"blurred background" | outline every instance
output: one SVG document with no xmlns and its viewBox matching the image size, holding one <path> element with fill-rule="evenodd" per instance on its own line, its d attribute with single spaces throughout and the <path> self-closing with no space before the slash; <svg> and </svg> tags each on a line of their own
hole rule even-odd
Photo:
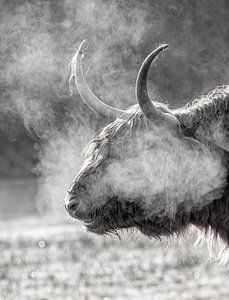
<svg viewBox="0 0 229 300">
<path fill-rule="evenodd" d="M 229 13 L 229 2 L 225 0 L 194 1 L 124 0 L 107 1 L 103 0 L 33 0 L 0 0 L 0 221 L 0 246 L 1 250 L 0 273 L 0 299 L 124 299 L 171 299 L 175 297 L 182 299 L 229 299 L 227 284 L 228 273 L 226 268 L 208 262 L 211 258 L 207 247 L 193 247 L 193 241 L 190 237 L 185 242 L 166 245 L 147 240 L 135 233 L 127 233 L 121 242 L 113 237 L 97 237 L 84 232 L 80 224 L 69 219 L 63 208 L 64 194 L 77 173 L 80 162 L 80 152 L 104 121 L 96 117 L 81 100 L 76 91 L 70 96 L 68 80 L 70 74 L 68 63 L 82 40 L 87 39 L 89 44 L 84 69 L 88 81 L 94 92 L 108 104 L 124 109 L 136 102 L 134 86 L 139 66 L 149 52 L 161 43 L 167 43 L 171 46 L 155 63 L 150 73 L 149 84 L 152 99 L 168 103 L 173 107 L 179 107 L 201 94 L 206 93 L 215 87 L 229 82 Z"/>
</svg>

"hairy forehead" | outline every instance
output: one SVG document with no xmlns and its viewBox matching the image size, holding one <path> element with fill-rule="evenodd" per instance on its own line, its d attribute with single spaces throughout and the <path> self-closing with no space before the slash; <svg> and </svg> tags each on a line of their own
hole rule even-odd
<svg viewBox="0 0 229 300">
<path fill-rule="evenodd" d="M 138 105 L 135 105 L 127 110 L 127 114 L 125 114 L 119 118 L 102 128 L 86 147 L 83 152 L 84 158 L 87 158 L 92 155 L 96 156 L 97 152 L 102 150 L 105 147 L 110 144 L 114 144 L 118 140 L 126 136 L 130 136 L 139 129 L 147 126 L 147 121 L 145 118 Z"/>
</svg>

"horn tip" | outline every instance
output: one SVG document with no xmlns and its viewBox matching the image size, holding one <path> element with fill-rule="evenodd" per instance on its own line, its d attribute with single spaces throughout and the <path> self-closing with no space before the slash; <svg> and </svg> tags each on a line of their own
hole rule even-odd
<svg viewBox="0 0 229 300">
<path fill-rule="evenodd" d="M 78 53 L 80 54 L 84 54 L 86 51 L 88 47 L 88 43 L 86 39 L 84 39 L 81 43 L 78 49 Z"/>
<path fill-rule="evenodd" d="M 163 50 L 169 47 L 169 45 L 167 44 L 163 44 L 160 46 L 162 49 Z"/>
</svg>

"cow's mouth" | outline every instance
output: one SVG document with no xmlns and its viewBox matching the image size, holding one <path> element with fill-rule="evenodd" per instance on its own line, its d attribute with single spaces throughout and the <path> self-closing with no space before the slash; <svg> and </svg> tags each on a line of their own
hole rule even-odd
<svg viewBox="0 0 229 300">
<path fill-rule="evenodd" d="M 83 224 L 87 231 L 97 234 L 105 234 L 108 230 L 109 229 L 105 226 L 104 228 L 104 224 L 102 227 L 101 223 L 95 220 L 86 220 L 88 221 L 84 221 Z"/>
</svg>

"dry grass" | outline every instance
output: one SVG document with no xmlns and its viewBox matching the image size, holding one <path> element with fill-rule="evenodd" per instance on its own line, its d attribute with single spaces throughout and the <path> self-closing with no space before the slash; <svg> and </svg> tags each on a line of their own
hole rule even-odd
<svg viewBox="0 0 229 300">
<path fill-rule="evenodd" d="M 159 300 L 176 299 L 215 299 L 225 300 L 229 298 L 228 277 L 227 269 L 214 263 L 209 263 L 209 257 L 206 247 L 196 248 L 188 241 L 168 245 L 168 243 L 160 243 L 146 239 L 137 234 L 125 233 L 121 241 L 114 237 L 99 237 L 85 232 L 79 223 L 73 223 L 69 221 L 61 222 L 39 217 L 32 213 L 30 208 L 30 215 L 24 216 L 21 212 L 21 218 L 12 218 L 8 217 L 0 223 L 0 299 L 80 299 L 105 299 L 138 299 L 142 300 L 153 299 Z M 0 205 L 1 210 L 4 204 L 1 198 Z"/>
</svg>

